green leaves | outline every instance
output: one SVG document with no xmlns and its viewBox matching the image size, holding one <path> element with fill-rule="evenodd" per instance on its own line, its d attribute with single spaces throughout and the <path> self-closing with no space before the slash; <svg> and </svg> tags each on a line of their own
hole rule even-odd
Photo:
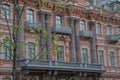
<svg viewBox="0 0 120 80">
<path fill-rule="evenodd" d="M 45 54 L 45 55 L 49 54 L 48 51 L 44 50 L 46 51 L 43 51 L 39 53 L 40 55 Z"/>
<path fill-rule="evenodd" d="M 59 47 L 57 46 L 59 45 L 54 45 L 54 48 L 57 52 L 60 51 Z"/>
<path fill-rule="evenodd" d="M 60 38 L 56 35 L 52 35 L 54 41 L 58 41 L 59 39 Z"/>
<path fill-rule="evenodd" d="M 62 23 L 59 25 L 62 27 L 64 27 L 64 24 Z"/>
<path fill-rule="evenodd" d="M 35 57 L 36 52 L 35 51 L 31 53 L 34 55 Z"/>
<path fill-rule="evenodd" d="M 22 20 L 25 20 L 26 18 L 26 16 L 22 15 Z"/>
<path fill-rule="evenodd" d="M 46 36 L 48 35 L 48 31 L 47 33 L 46 29 L 43 29 L 43 35 Z"/>
<path fill-rule="evenodd" d="M 31 27 L 28 29 L 30 29 L 30 33 L 34 33 L 35 31 L 35 29 Z"/>
<path fill-rule="evenodd" d="M 18 25 L 18 30 L 23 30 L 24 28 L 22 25 Z"/>
<path fill-rule="evenodd" d="M 68 5 L 66 3 L 60 2 L 56 2 L 55 5 L 61 7 L 62 8 L 64 8 Z"/>
<path fill-rule="evenodd" d="M 43 3 L 47 0 L 39 0 Z"/>
</svg>

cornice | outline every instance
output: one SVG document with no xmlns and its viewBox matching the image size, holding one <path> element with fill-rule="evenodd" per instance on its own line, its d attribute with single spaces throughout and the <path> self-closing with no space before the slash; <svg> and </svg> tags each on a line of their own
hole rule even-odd
<svg viewBox="0 0 120 80">
<path fill-rule="evenodd" d="M 117 25 L 120 25 L 120 18 L 116 16 L 112 16 L 111 18 L 111 15 L 113 15 L 113 12 L 110 12 L 105 10 L 101 11 L 93 8 L 94 9 L 88 9 L 86 10 L 85 8 L 69 5 L 67 4 L 63 6 L 57 5 L 55 4 L 58 4 L 52 1 L 47 1 L 41 2 L 37 0 L 33 0 L 31 1 L 33 2 L 28 2 L 32 0 L 27 0 L 23 1 L 24 0 L 19 0 L 19 3 L 24 3 L 28 6 L 30 6 L 36 8 L 40 10 L 42 9 L 43 10 L 47 10 L 52 12 L 56 14 L 69 15 L 69 16 L 73 15 L 71 16 L 76 16 L 82 18 L 86 18 L 84 19 L 99 21 L 105 23 Z M 11 2 L 11 0 L 7 0 L 5 1 Z"/>
</svg>

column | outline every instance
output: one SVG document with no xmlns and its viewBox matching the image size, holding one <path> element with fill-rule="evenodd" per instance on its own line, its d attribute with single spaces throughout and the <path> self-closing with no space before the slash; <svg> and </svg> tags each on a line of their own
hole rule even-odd
<svg viewBox="0 0 120 80">
<path fill-rule="evenodd" d="M 76 60 L 76 51 L 75 48 L 76 50 L 75 43 L 75 34 L 74 30 L 75 32 L 74 27 L 75 23 L 74 25 L 74 20 L 71 16 L 69 19 L 70 23 L 70 26 L 72 30 L 72 32 L 70 36 L 70 60 L 71 62 L 75 62 Z"/>
<path fill-rule="evenodd" d="M 80 38 L 79 33 L 80 31 L 78 27 L 79 27 L 79 19 L 75 19 L 75 39 L 76 51 L 76 61 L 79 62 L 81 61 L 81 57 L 80 46 Z"/>
<path fill-rule="evenodd" d="M 39 42 L 39 50 L 40 54 L 39 52 L 40 56 L 39 56 L 41 60 L 46 60 L 46 54 L 42 53 L 45 51 L 46 51 L 46 40 L 45 42 L 46 38 L 44 34 L 43 30 L 45 30 L 45 12 L 42 12 L 42 10 L 39 14 L 40 17 L 41 29 L 39 36 L 40 37 Z"/>
<path fill-rule="evenodd" d="M 49 13 L 47 13 L 46 18 L 47 22 L 46 23 L 46 30 L 48 34 L 47 33 L 46 40 L 46 49 L 48 53 L 47 56 L 48 60 L 52 60 L 52 52 L 51 39 L 51 31 L 50 22 L 50 18 L 51 14 Z M 49 22 L 48 23 L 48 21 L 49 21 Z"/>
<path fill-rule="evenodd" d="M 90 30 L 93 31 L 93 38 L 91 40 L 91 62 L 93 63 L 97 63 L 97 55 L 96 42 L 96 33 L 95 22 L 90 21 L 89 24 Z"/>
</svg>

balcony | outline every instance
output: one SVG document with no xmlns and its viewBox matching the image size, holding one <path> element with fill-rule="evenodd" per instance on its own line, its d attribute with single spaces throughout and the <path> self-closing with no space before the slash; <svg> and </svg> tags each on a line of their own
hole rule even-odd
<svg viewBox="0 0 120 80">
<path fill-rule="evenodd" d="M 120 39 L 120 35 L 107 35 L 107 40 L 110 42 L 116 42 Z"/>
<path fill-rule="evenodd" d="M 25 28 L 31 28 L 29 27 L 33 28 L 36 28 L 40 26 L 41 26 L 40 22 L 29 22 L 29 21 L 25 23 Z"/>
<path fill-rule="evenodd" d="M 87 38 L 92 38 L 93 36 L 93 32 L 91 31 L 82 30 L 81 32 L 80 30 L 80 37 Z"/>
<path fill-rule="evenodd" d="M 27 67 L 27 69 L 40 69 L 44 70 L 42 69 L 49 70 L 62 70 L 66 71 L 64 70 L 69 71 L 83 71 L 92 72 L 90 71 L 95 72 L 103 72 L 104 70 L 104 69 L 103 65 L 92 63 L 86 63 L 72 62 L 67 62 L 53 61 L 47 61 L 35 60 L 31 62 Z M 24 60 L 21 66 L 24 67 L 28 62 L 29 64 L 29 60 Z"/>
<path fill-rule="evenodd" d="M 69 27 L 62 27 L 54 26 L 52 30 L 53 30 L 53 32 L 64 34 L 71 34 L 71 28 Z"/>
</svg>

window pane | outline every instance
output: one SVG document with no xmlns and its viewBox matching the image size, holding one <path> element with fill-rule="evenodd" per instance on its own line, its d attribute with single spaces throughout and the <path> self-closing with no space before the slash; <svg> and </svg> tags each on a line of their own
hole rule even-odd
<svg viewBox="0 0 120 80">
<path fill-rule="evenodd" d="M 35 47 L 34 43 L 30 43 L 29 41 L 28 46 L 28 58 L 34 58 L 34 57 L 35 53 L 34 55 L 35 51 Z"/>
<path fill-rule="evenodd" d="M 3 51 L 2 58 L 5 59 L 10 59 L 11 58 L 10 51 L 10 46 L 8 42 L 8 40 L 7 42 L 4 38 L 3 43 L 4 43 L 3 47 Z"/>
<path fill-rule="evenodd" d="M 93 6 L 94 1 L 92 0 L 88 0 L 91 6 L 92 4 Z"/>
<path fill-rule="evenodd" d="M 8 5 L 2 5 L 2 18 L 5 18 L 5 16 L 8 20 L 10 17 L 10 6 Z"/>
<path fill-rule="evenodd" d="M 2 78 L 2 80 L 11 80 L 11 78 Z"/>
<path fill-rule="evenodd" d="M 88 50 L 86 48 L 82 48 L 82 59 L 83 57 L 82 62 L 84 63 L 88 63 Z"/>
<path fill-rule="evenodd" d="M 117 28 L 117 33 L 120 34 L 120 27 Z"/>
<path fill-rule="evenodd" d="M 32 10 L 27 10 L 27 21 L 33 22 L 34 20 L 34 11 Z"/>
<path fill-rule="evenodd" d="M 85 30 L 85 22 L 84 21 L 80 21 L 80 30 Z"/>
<path fill-rule="evenodd" d="M 62 23 L 62 18 L 60 16 L 56 16 L 56 25 L 57 27 L 61 27 Z"/>
<path fill-rule="evenodd" d="M 99 63 L 104 65 L 104 52 L 101 50 L 99 50 Z"/>
<path fill-rule="evenodd" d="M 111 26 L 108 26 L 107 29 L 107 35 L 111 35 L 112 34 L 112 30 Z"/>
<path fill-rule="evenodd" d="M 57 59 L 59 61 L 64 61 L 64 46 L 58 46 Z"/>
<path fill-rule="evenodd" d="M 114 56 L 114 52 L 110 52 L 110 62 L 111 66 L 115 66 L 115 61 Z"/>
<path fill-rule="evenodd" d="M 101 34 L 101 25 L 100 24 L 96 24 L 96 32 L 97 34 Z"/>
</svg>

